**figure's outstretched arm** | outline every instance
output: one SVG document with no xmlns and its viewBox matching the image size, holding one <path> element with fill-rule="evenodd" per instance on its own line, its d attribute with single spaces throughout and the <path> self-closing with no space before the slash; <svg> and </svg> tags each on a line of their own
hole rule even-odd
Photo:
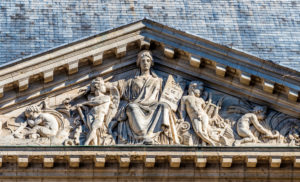
<svg viewBox="0 0 300 182">
<path fill-rule="evenodd" d="M 91 92 L 91 86 L 87 86 L 87 87 L 79 90 L 79 95 L 81 96 L 84 95 L 82 96 L 87 95 Z"/>
<path fill-rule="evenodd" d="M 259 122 L 256 115 L 253 115 L 251 120 L 256 129 L 261 133 L 266 135 L 270 135 L 271 136 L 272 134 L 269 130 L 265 129 Z"/>
<path fill-rule="evenodd" d="M 81 104 L 82 105 L 86 105 L 91 106 L 94 107 L 92 106 L 97 106 L 102 104 L 110 102 L 110 100 L 108 99 L 103 99 L 99 100 L 93 101 L 88 101 Z"/>
</svg>

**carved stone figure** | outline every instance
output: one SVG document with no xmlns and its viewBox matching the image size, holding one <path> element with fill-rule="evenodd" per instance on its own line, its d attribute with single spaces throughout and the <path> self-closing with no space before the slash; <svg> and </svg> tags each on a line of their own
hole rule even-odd
<svg viewBox="0 0 300 182">
<path fill-rule="evenodd" d="M 173 114 L 168 104 L 159 101 L 160 94 L 162 90 L 162 80 L 150 69 L 153 64 L 153 59 L 150 51 L 145 50 L 139 53 L 137 63 L 139 70 L 135 77 L 126 81 L 125 80 L 121 80 L 116 83 L 111 83 L 110 86 L 117 84 L 123 99 L 128 102 L 121 108 L 117 132 L 119 143 L 140 143 L 149 144 L 156 143 L 160 140 L 158 143 L 164 144 L 178 143 L 178 138 L 176 134 L 175 124 Z M 163 132 L 165 135 L 165 140 L 161 135 Z"/>
<path fill-rule="evenodd" d="M 105 95 L 106 91 L 107 91 L 104 80 L 100 76 L 92 81 L 90 88 L 90 90 L 95 96 L 90 99 L 90 100 L 77 105 L 77 108 L 81 116 L 81 118 L 89 129 L 89 132 L 86 138 L 84 145 L 89 145 L 92 141 L 93 145 L 104 144 L 105 137 L 102 135 L 107 134 L 108 130 L 107 128 L 110 121 L 115 114 L 117 110 L 119 102 L 119 97 L 118 90 L 112 86 L 111 91 L 111 95 Z M 90 106 L 91 108 L 86 114 L 86 116 L 84 116 L 80 108 L 83 106 Z M 97 130 L 102 130 L 99 131 L 101 136 L 97 136 Z M 103 141 L 98 141 L 98 137 L 102 140 Z M 114 95 L 115 97 L 110 96 Z"/>
<path fill-rule="evenodd" d="M 267 115 L 267 107 L 258 106 L 245 100 L 215 90 L 211 88 L 204 89 L 204 84 L 200 81 L 191 81 L 187 90 L 187 78 L 183 78 L 184 74 L 174 75 L 165 73 L 161 70 L 156 74 L 152 69 L 154 62 L 150 51 L 144 50 L 139 53 L 136 61 L 137 67 L 134 72 L 129 72 L 111 75 L 107 74 L 105 80 L 101 77 L 96 77 L 84 90 L 85 81 L 75 84 L 72 89 L 55 92 L 40 103 L 25 108 L 21 106 L 14 111 L 0 117 L 0 145 L 7 145 L 7 140 L 12 145 L 103 145 L 126 144 L 151 144 L 174 145 L 182 144 L 186 145 L 235 146 L 247 145 L 258 146 L 300 146 L 300 123 L 298 119 L 270 109 Z M 118 78 L 112 82 L 107 82 L 112 78 Z"/>
<path fill-rule="evenodd" d="M 30 132 L 27 134 L 29 138 L 47 137 L 51 137 L 56 135 L 58 131 L 59 127 L 58 123 L 55 117 L 52 115 L 48 113 L 42 113 L 39 107 L 34 105 L 27 107 L 25 111 L 25 115 L 27 119 L 27 124 L 32 128 L 28 131 Z"/>
<path fill-rule="evenodd" d="M 205 103 L 204 99 L 200 97 L 202 92 L 204 88 L 203 86 L 203 82 L 198 81 L 194 81 L 190 83 L 187 96 L 183 96 L 181 102 L 181 109 L 180 116 L 183 120 L 185 116 L 185 109 L 187 112 L 188 116 L 189 116 L 195 133 L 204 141 L 210 145 L 215 146 L 216 144 L 209 136 L 209 130 L 211 129 L 209 123 L 209 117 L 205 111 L 204 112 Z"/>
<path fill-rule="evenodd" d="M 277 134 L 273 134 L 270 130 L 265 129 L 260 123 L 260 121 L 264 120 L 266 116 L 267 107 L 257 106 L 255 106 L 252 113 L 247 113 L 245 114 L 238 120 L 237 125 L 237 132 L 239 136 L 243 138 L 243 139 L 235 141 L 235 145 L 239 145 L 245 143 L 257 143 L 259 142 L 250 129 L 250 125 L 253 125 L 257 131 L 258 131 L 262 134 L 267 138 L 276 138 L 279 136 L 278 132 L 274 132 Z"/>
<path fill-rule="evenodd" d="M 85 145 L 89 145 L 89 144 L 92 140 L 94 144 L 98 144 L 97 139 L 96 131 L 101 127 L 108 112 L 111 100 L 110 101 L 110 96 L 106 95 L 105 96 L 106 90 L 106 88 L 103 79 L 101 77 L 95 78 L 91 84 L 91 91 L 96 95 L 92 99 L 83 103 L 77 105 L 77 107 L 80 107 L 84 105 L 91 106 L 92 108 L 87 114 L 87 119 L 86 123 L 90 130 L 87 136 L 87 138 L 84 144 Z"/>
</svg>

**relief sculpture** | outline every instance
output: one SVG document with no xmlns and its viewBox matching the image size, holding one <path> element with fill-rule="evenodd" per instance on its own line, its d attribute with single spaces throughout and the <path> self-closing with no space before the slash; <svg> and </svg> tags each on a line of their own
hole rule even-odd
<svg viewBox="0 0 300 182">
<path fill-rule="evenodd" d="M 266 115 L 266 112 L 267 108 L 265 107 L 259 106 L 255 106 L 252 112 L 246 113 L 238 120 L 237 125 L 237 132 L 239 136 L 244 139 L 234 141 L 236 145 L 240 145 L 244 143 L 258 143 L 257 137 L 255 136 L 254 135 L 250 129 L 250 125 L 253 125 L 258 132 L 264 135 L 264 137 L 269 138 L 275 138 L 279 137 L 279 133 L 277 131 L 273 132 L 276 134 L 274 134 L 269 130 L 264 128 L 260 123 L 261 121 L 265 119 Z"/>
<path fill-rule="evenodd" d="M 24 115 L 20 117 L 6 120 L 2 121 L 2 140 L 0 140 L 1 144 L 8 140 L 10 141 L 10 144 L 19 145 L 25 145 L 29 144 L 38 145 L 49 145 L 53 144 L 57 145 L 61 145 L 64 140 L 68 137 L 68 133 L 67 129 L 69 125 L 63 115 L 55 110 L 47 108 L 45 100 L 40 103 L 41 104 L 35 105 L 31 105 L 25 108 Z M 6 134 L 3 136 L 4 132 Z"/>
<path fill-rule="evenodd" d="M 118 82 L 107 84 L 110 86 L 116 85 L 120 89 L 121 97 L 126 103 L 120 110 L 119 116 L 115 119 L 119 120 L 116 127 L 117 133 L 118 143 L 129 143 L 133 144 L 137 143 L 150 144 L 158 143 L 163 144 L 176 144 L 179 142 L 176 131 L 174 114 L 169 105 L 164 102 L 159 102 L 159 97 L 162 91 L 162 79 L 158 77 L 151 67 L 154 64 L 151 52 L 147 51 L 143 51 L 138 55 L 137 64 L 139 69 L 135 77 L 126 81 L 127 80 L 119 80 Z"/>
<path fill-rule="evenodd" d="M 41 102 L 27 105 L 18 116 L 11 117 L 3 115 L 1 119 L 1 134 L 0 145 L 116 145 L 120 144 L 133 145 L 179 145 L 202 146 L 300 146 L 300 121 L 294 118 L 266 107 L 251 103 L 238 96 L 232 96 L 207 87 L 204 82 L 197 80 L 189 80 L 182 77 L 163 73 L 153 70 L 154 60 L 150 51 L 144 50 L 139 53 L 136 62 L 137 67 L 131 75 L 125 78 L 121 77 L 111 81 L 102 77 L 97 77 L 90 82 L 71 92 L 76 94 L 64 97 L 58 104 L 49 104 L 47 99 Z"/>
<path fill-rule="evenodd" d="M 204 99 L 200 97 L 201 94 L 203 90 L 203 84 L 204 83 L 195 81 L 190 83 L 187 96 L 183 96 L 181 103 L 181 110 L 180 114 L 182 119 L 185 118 L 185 110 L 190 118 L 194 131 L 202 140 L 210 145 L 215 146 L 218 144 L 214 142 L 209 135 L 210 132 L 211 134 L 211 128 L 209 124 L 209 119 L 210 119 L 206 112 L 204 111 L 205 103 Z"/>
<path fill-rule="evenodd" d="M 88 134 L 84 143 L 84 145 L 88 145 L 91 143 L 94 145 L 102 145 L 108 141 L 106 137 L 108 134 L 108 126 L 112 118 L 116 113 L 119 102 L 119 94 L 117 89 L 113 87 L 111 88 L 110 95 L 104 95 L 107 91 L 104 81 L 100 76 L 92 81 L 90 88 L 90 92 L 95 95 L 90 100 L 76 105 L 79 114 L 85 125 L 88 129 Z M 86 111 L 84 115 L 82 111 L 82 107 Z M 90 106 L 90 109 L 86 108 L 86 106 Z M 98 136 L 97 134 L 98 131 Z"/>
<path fill-rule="evenodd" d="M 207 103 L 202 97 L 200 97 L 204 89 L 203 82 L 197 81 L 192 81 L 189 86 L 188 91 L 188 95 L 182 97 L 181 104 L 180 116 L 183 120 L 187 112 L 190 119 L 195 133 L 201 138 L 203 142 L 205 142 L 209 145 L 213 146 L 228 145 L 232 145 L 227 143 L 232 140 L 233 134 L 231 130 L 227 127 L 227 123 L 218 115 L 219 106 L 217 106 L 211 103 L 211 97 Z"/>
</svg>

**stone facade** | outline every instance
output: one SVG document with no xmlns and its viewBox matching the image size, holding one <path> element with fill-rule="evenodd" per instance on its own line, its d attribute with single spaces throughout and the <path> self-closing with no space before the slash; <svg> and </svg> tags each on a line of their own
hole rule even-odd
<svg viewBox="0 0 300 182">
<path fill-rule="evenodd" d="M 249 0 L 238 1 L 232 0 L 195 0 L 191 1 L 175 0 L 170 1 L 166 0 L 160 0 L 149 2 L 144 0 L 142 1 L 115 1 L 91 0 L 87 1 L 69 0 L 54 0 L 50 1 L 30 0 L 2 0 L 0 3 L 0 63 L 4 64 L 25 56 L 37 53 L 41 51 L 45 51 L 56 46 L 69 43 L 80 38 L 92 35 L 108 29 L 143 19 L 145 17 L 174 28 L 180 29 L 220 44 L 247 52 L 261 58 L 273 61 L 281 65 L 297 70 L 300 68 L 299 58 L 299 41 L 300 19 L 298 11 L 300 5 L 298 1 L 292 0 L 261 0 L 257 1 Z"/>
<path fill-rule="evenodd" d="M 297 148 L 300 144 L 299 97 L 298 72 L 274 63 L 166 26 L 147 19 L 146 19 L 104 32 L 4 66 L 0 71 L 0 81 L 1 94 L 0 103 L 1 123 L 0 144 L 3 149 L 0 153 L 3 169 L 8 170 L 15 168 L 17 173 L 23 168 L 27 171 L 36 170 L 41 172 L 47 169 L 55 171 L 63 166 L 67 173 L 63 175 L 58 171 L 52 176 L 53 180 L 68 179 L 66 174 L 75 177 L 73 167 L 83 179 L 138 179 L 142 180 L 149 177 L 149 173 L 154 172 L 159 169 L 168 170 L 167 173 L 156 173 L 155 178 L 196 180 L 201 179 L 222 179 L 222 174 L 228 167 L 230 172 L 237 172 L 236 167 L 243 169 L 243 173 L 234 177 L 233 173 L 224 173 L 224 177 L 238 180 L 257 179 L 257 175 L 248 174 L 248 168 L 255 168 L 255 173 L 259 168 L 272 169 L 261 179 L 272 180 L 276 173 L 273 169 L 278 168 L 297 174 L 299 165 Z M 128 171 L 139 169 L 134 176 L 124 176 L 123 170 Z M 199 168 L 206 174 L 211 170 L 213 177 L 196 173 Z M 14 175 L 15 179 L 26 177 L 30 180 L 33 175 L 22 175 Z M 291 177 L 288 172 L 279 179 L 285 180 Z M 37 178 L 50 180 L 46 173 Z M 98 175 L 92 171 L 100 169 L 104 172 Z M 103 175 L 112 170 L 115 175 Z M 3 179 L 8 178 L 10 173 L 4 173 Z M 187 174 L 181 177 L 185 169 Z M 85 169 L 86 175 L 80 172 Z M 220 171 L 213 170 L 216 166 Z"/>
<path fill-rule="evenodd" d="M 253 150 L 253 148 L 228 148 L 186 147 L 152 147 L 138 146 L 126 147 L 122 147 L 116 147 L 62 148 L 58 147 L 48 148 L 39 147 L 31 148 L 18 148 L 14 147 L 10 148 L 1 148 L 1 168 L 2 174 L 0 178 L 4 181 L 91 181 L 99 180 L 104 181 L 202 181 L 292 181 L 298 181 L 300 177 L 299 160 L 295 155 L 299 156 L 299 152 L 297 148 L 276 148 L 276 153 L 273 148 L 260 148 Z M 236 152 L 240 155 L 235 156 Z"/>
</svg>

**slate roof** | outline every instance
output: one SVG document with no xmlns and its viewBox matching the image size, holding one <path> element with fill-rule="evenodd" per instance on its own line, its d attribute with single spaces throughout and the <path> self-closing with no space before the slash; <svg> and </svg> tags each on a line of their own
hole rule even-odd
<svg viewBox="0 0 300 182">
<path fill-rule="evenodd" d="M 122 1 L 110 0 L 54 0 L 50 1 L 30 0 L 2 0 L 0 3 L 0 64 L 6 64 L 14 60 L 67 43 L 71 42 L 77 39 L 88 36 L 141 19 L 145 17 L 174 28 L 194 34 L 217 43 L 238 49 L 264 59 L 270 60 L 281 65 L 297 70 L 300 68 L 300 15 L 299 11 L 300 7 L 300 2 L 289 0 L 243 0 L 239 1 L 231 0 L 195 0 L 191 1 L 187 0 L 157 0 L 153 1 L 139 0 L 126 0 Z"/>
</svg>

